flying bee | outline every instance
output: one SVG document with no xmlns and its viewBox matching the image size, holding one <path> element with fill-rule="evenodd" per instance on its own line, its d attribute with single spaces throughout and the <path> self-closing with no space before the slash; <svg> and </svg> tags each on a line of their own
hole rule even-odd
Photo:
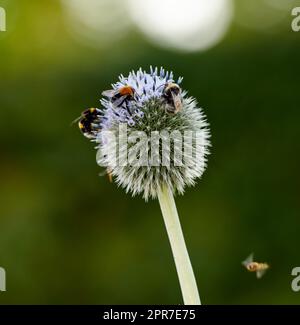
<svg viewBox="0 0 300 325">
<path fill-rule="evenodd" d="M 182 110 L 183 103 L 182 102 L 181 89 L 178 84 L 174 83 L 167 83 L 163 91 L 163 98 L 167 104 L 167 108 L 166 109 L 168 113 L 175 114 Z"/>
<path fill-rule="evenodd" d="M 270 266 L 266 263 L 262 263 L 256 262 L 253 260 L 253 254 L 251 254 L 246 260 L 242 262 L 242 265 L 250 272 L 256 272 L 256 275 L 259 280 L 265 273 L 267 269 L 269 269 Z"/>
<path fill-rule="evenodd" d="M 78 120 L 78 124 L 79 128 L 85 137 L 90 138 L 88 139 L 93 139 L 97 136 L 96 135 L 100 128 L 99 121 L 100 123 L 101 114 L 100 116 L 101 111 L 99 109 L 95 108 L 89 108 L 82 112 L 81 116 L 76 120 L 74 122 Z"/>
<path fill-rule="evenodd" d="M 110 99 L 113 104 L 116 107 L 120 107 L 124 102 L 133 101 L 136 93 L 134 88 L 130 86 L 126 85 L 118 89 L 107 90 L 102 92 L 102 95 Z"/>
</svg>

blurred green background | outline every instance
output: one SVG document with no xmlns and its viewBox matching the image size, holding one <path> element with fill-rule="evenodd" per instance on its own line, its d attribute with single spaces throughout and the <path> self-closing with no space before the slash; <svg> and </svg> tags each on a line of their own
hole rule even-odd
<svg viewBox="0 0 300 325">
<path fill-rule="evenodd" d="M 157 201 L 144 202 L 140 197 L 133 198 L 97 174 L 102 170 L 96 165 L 94 148 L 71 123 L 86 107 L 98 106 L 102 90 L 107 89 L 120 73 L 126 74 L 132 69 L 162 66 L 184 77 L 183 87 L 198 99 L 206 114 L 211 127 L 213 147 L 206 172 L 195 188 L 187 189 L 185 195 L 176 199 L 203 304 L 300 304 L 300 294 L 291 290 L 291 268 L 300 265 L 299 171 L 300 133 L 299 122 L 300 34 L 291 30 L 291 11 L 300 1 L 244 0 L 235 1 L 233 15 L 224 36 L 212 46 L 196 51 L 164 47 L 147 36 L 131 19 L 125 1 L 96 1 L 104 5 L 103 10 L 93 9 L 94 1 L 83 1 L 90 10 L 79 9 L 76 16 L 70 3 L 75 0 L 21 1 L 0 1 L 0 6 L 6 9 L 7 32 L 0 32 L 0 132 L 1 149 L 0 172 L 0 264 L 7 272 L 7 292 L 0 292 L 0 304 L 178 304 L 182 302 L 180 290 L 167 236 Z M 270 271 L 259 281 L 240 264 L 252 251 L 258 259 L 272 264 Z"/>
</svg>

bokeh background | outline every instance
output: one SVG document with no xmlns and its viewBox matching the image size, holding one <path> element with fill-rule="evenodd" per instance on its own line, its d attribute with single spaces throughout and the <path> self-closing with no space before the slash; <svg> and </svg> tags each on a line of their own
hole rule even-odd
<svg viewBox="0 0 300 325">
<path fill-rule="evenodd" d="M 7 270 L 7 292 L 0 292 L 0 304 L 182 304 L 176 272 L 158 203 L 154 201 L 146 203 L 139 197 L 133 198 L 103 177 L 99 177 L 100 168 L 96 165 L 94 148 L 71 123 L 86 107 L 99 106 L 101 91 L 110 87 L 120 73 L 127 74 L 128 70 L 158 65 L 173 70 L 177 76 L 184 76 L 183 87 L 198 99 L 208 118 L 211 128 L 213 146 L 207 170 L 195 188 L 188 189 L 185 195 L 176 199 L 203 304 L 300 304 L 300 294 L 291 290 L 291 268 L 300 265 L 299 171 L 300 133 L 299 122 L 300 34 L 291 30 L 291 8 L 300 5 L 300 1 L 280 0 L 217 0 L 211 1 L 102 0 L 26 1 L 9 0 L 0 2 L 6 12 L 7 32 L 0 32 L 0 135 L 1 149 L 0 172 L 0 265 Z M 242 268 L 241 263 L 252 251 L 256 254 L 257 260 L 271 263 L 271 270 L 260 281 Z"/>
</svg>

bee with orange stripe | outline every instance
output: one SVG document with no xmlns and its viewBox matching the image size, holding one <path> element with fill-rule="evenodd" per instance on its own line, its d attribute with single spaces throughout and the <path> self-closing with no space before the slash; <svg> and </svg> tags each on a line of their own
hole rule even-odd
<svg viewBox="0 0 300 325">
<path fill-rule="evenodd" d="M 102 92 L 102 95 L 110 99 L 110 100 L 115 107 L 119 107 L 125 102 L 133 101 L 136 93 L 134 88 L 128 85 L 124 85 L 126 86 L 123 86 L 118 89 L 107 90 Z"/>
<path fill-rule="evenodd" d="M 253 252 L 246 260 L 242 262 L 242 265 L 250 272 L 256 272 L 256 275 L 259 280 L 265 273 L 270 266 L 266 263 L 262 263 L 256 262 L 253 260 Z"/>
</svg>

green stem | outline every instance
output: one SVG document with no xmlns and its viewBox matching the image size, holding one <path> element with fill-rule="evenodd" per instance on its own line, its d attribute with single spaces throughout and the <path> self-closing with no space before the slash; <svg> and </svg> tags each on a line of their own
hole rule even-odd
<svg viewBox="0 0 300 325">
<path fill-rule="evenodd" d="M 184 238 L 181 227 L 180 222 L 172 192 L 168 186 L 164 185 L 158 193 L 158 197 L 170 243 L 174 258 L 178 276 L 185 305 L 199 305 L 201 304 L 196 282 L 191 263 L 189 257 Z"/>
</svg>

